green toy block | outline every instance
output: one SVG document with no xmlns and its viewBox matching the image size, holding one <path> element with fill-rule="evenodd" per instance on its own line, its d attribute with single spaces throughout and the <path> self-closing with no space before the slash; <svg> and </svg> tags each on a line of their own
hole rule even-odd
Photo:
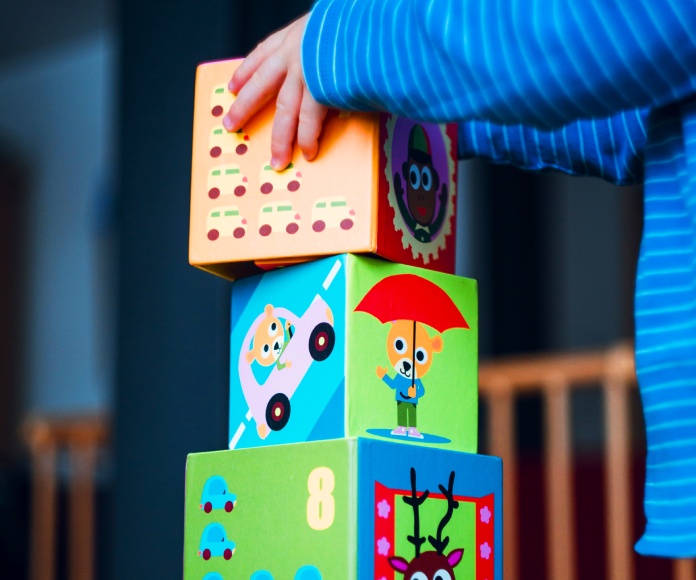
<svg viewBox="0 0 696 580">
<path fill-rule="evenodd" d="M 366 257 L 347 254 L 275 270 L 233 283 L 232 294 L 231 354 L 229 448 L 234 449 L 348 437 L 368 437 L 475 453 L 477 449 L 477 288 L 475 280 Z"/>
<path fill-rule="evenodd" d="M 398 580 L 405 579 L 432 580 L 492 580 L 502 578 L 502 463 L 500 458 L 359 438 L 188 455 L 186 474 L 184 580 Z"/>
</svg>

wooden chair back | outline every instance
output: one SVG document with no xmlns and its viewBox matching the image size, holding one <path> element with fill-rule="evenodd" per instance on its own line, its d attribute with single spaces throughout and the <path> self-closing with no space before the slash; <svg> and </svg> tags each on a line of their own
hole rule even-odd
<svg viewBox="0 0 696 580">
<path fill-rule="evenodd" d="M 539 393 L 544 401 L 544 474 L 546 485 L 547 570 L 549 578 L 556 580 L 576 580 L 577 560 L 573 500 L 572 455 L 570 420 L 570 397 L 573 390 L 601 385 L 604 402 L 604 420 L 606 437 L 604 459 L 605 470 L 607 561 L 606 579 L 611 580 L 629 580 L 635 577 L 633 554 L 630 471 L 630 439 L 629 400 L 632 390 L 637 388 L 632 345 L 623 344 L 606 351 L 519 357 L 483 363 L 479 370 L 479 392 L 482 403 L 488 407 L 488 440 L 491 454 L 502 457 L 504 478 L 504 580 L 519 580 L 519 542 L 517 457 L 514 435 L 516 427 L 515 400 L 520 394 Z M 677 560 L 674 567 L 674 580 L 694 580 L 694 560 Z"/>
<path fill-rule="evenodd" d="M 58 515 L 58 471 L 59 459 L 64 453 L 68 460 L 67 480 L 68 486 L 68 577 L 72 580 L 93 580 L 95 576 L 95 529 L 94 524 L 95 502 L 95 482 L 96 466 L 99 453 L 107 444 L 109 432 L 107 424 L 103 417 L 58 418 L 35 417 L 26 421 L 23 427 L 23 435 L 31 455 L 31 503 L 29 580 L 55 580 L 57 561 L 56 555 Z"/>
</svg>

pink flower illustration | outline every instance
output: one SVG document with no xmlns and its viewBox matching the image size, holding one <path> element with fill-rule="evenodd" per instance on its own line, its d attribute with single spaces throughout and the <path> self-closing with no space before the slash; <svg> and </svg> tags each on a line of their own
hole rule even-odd
<svg viewBox="0 0 696 580">
<path fill-rule="evenodd" d="M 492 514 L 488 506 L 484 506 L 484 507 L 480 509 L 480 518 L 483 523 L 488 524 L 492 515 Z"/>
<path fill-rule="evenodd" d="M 386 537 L 383 537 L 377 541 L 377 550 L 379 555 L 384 556 L 388 556 L 389 552 L 391 546 L 389 542 Z"/>
<path fill-rule="evenodd" d="M 391 510 L 389 503 L 384 499 L 377 504 L 377 508 L 378 516 L 385 519 L 389 517 L 389 514 Z"/>
<path fill-rule="evenodd" d="M 489 542 L 484 542 L 484 543 L 480 545 L 480 550 L 481 558 L 488 560 L 492 551 L 492 549 L 488 543 Z"/>
</svg>

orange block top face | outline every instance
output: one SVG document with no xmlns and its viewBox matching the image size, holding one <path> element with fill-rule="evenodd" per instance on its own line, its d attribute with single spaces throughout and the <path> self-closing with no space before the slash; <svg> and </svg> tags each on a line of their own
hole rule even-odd
<svg viewBox="0 0 696 580">
<path fill-rule="evenodd" d="M 388 149 L 393 146 L 396 117 L 371 113 L 331 112 L 324 125 L 318 158 L 308 163 L 295 144 L 291 165 L 279 173 L 270 168 L 271 132 L 275 103 L 270 103 L 237 133 L 224 130 L 222 120 L 235 98 L 226 87 L 241 59 L 201 64 L 197 69 L 194 114 L 189 255 L 191 264 L 231 279 L 253 272 L 257 266 L 268 267 L 340 253 L 377 253 L 392 260 L 449 271 L 454 269 L 454 236 L 449 236 L 453 227 L 454 188 L 450 188 L 447 210 L 443 210 L 441 194 L 422 204 L 409 186 L 403 190 L 404 204 L 396 201 Z M 413 228 L 421 237 L 429 219 L 436 224 L 441 237 L 432 247 L 439 250 L 446 260 L 451 252 L 451 266 L 437 263 L 438 253 L 426 252 L 429 265 L 401 239 Z M 447 181 L 453 181 L 456 169 L 447 132 L 441 131 L 448 143 Z M 423 148 L 431 138 L 421 130 L 413 141 Z M 410 201 L 419 214 L 415 220 L 410 218 Z M 405 211 L 408 223 L 396 218 Z M 393 200 L 386 196 L 390 188 Z"/>
</svg>

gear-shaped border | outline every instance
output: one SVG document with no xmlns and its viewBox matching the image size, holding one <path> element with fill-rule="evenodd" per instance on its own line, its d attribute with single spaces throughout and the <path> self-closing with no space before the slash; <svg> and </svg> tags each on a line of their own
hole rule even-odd
<svg viewBox="0 0 696 580">
<path fill-rule="evenodd" d="M 396 197 L 396 193 L 393 183 L 392 152 L 393 140 L 396 124 L 400 118 L 392 114 L 386 121 L 386 138 L 384 142 L 384 151 L 386 159 L 385 173 L 388 186 L 388 199 L 390 207 L 394 210 L 394 229 L 402 233 L 402 245 L 405 250 L 410 248 L 414 259 L 422 258 L 424 264 L 428 264 L 431 258 L 436 261 L 439 257 L 439 251 L 445 249 L 447 237 L 452 233 L 452 221 L 457 195 L 455 178 L 456 166 L 451 156 L 452 146 L 452 141 L 447 132 L 446 125 L 438 125 L 440 135 L 443 141 L 447 159 L 448 177 L 448 206 L 446 210 L 444 221 L 437 235 L 429 242 L 421 242 L 414 237 L 404 220 L 401 214 Z"/>
</svg>

